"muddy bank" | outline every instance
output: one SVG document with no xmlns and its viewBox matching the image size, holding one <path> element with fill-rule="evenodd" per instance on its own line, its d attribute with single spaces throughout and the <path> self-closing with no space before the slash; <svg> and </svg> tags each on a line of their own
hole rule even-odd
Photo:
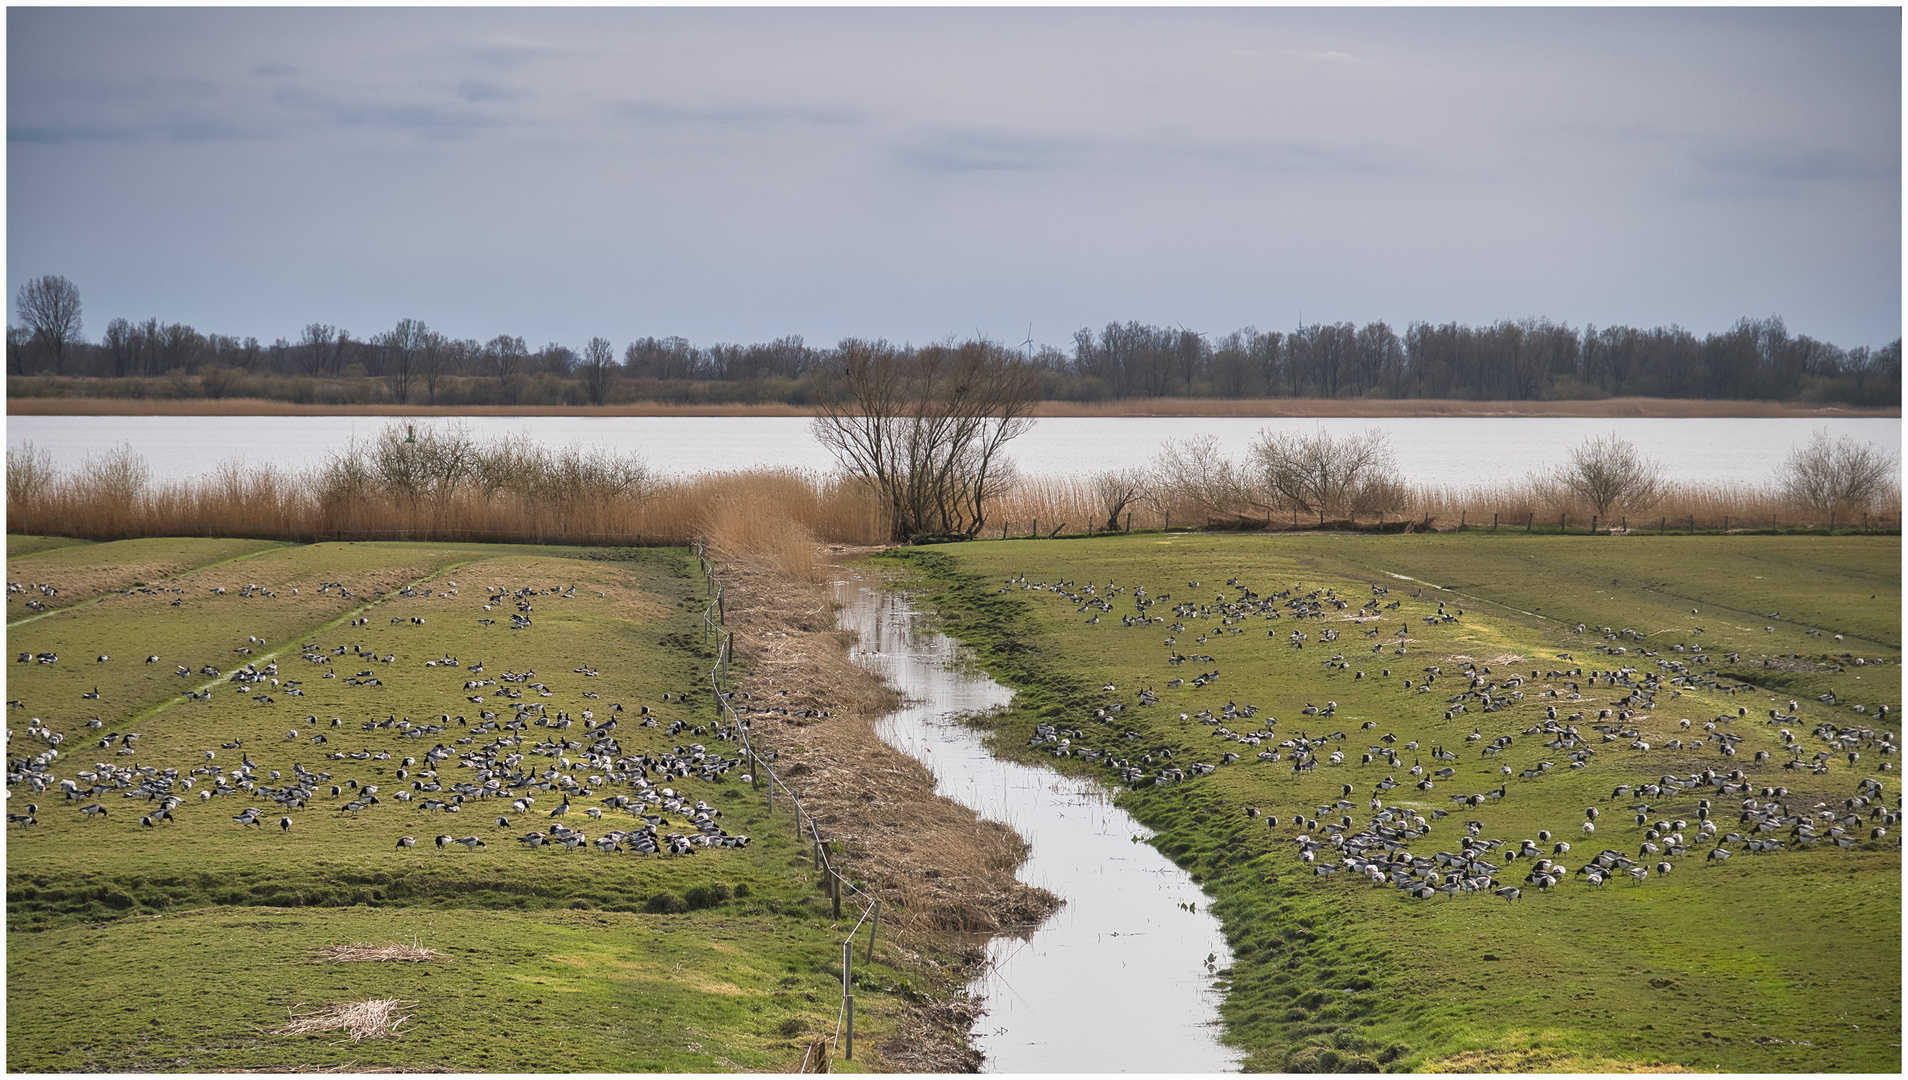
<svg viewBox="0 0 1908 1080">
<path fill-rule="evenodd" d="M 986 962 L 986 937 L 1031 929 L 1056 908 L 1056 897 L 1014 878 L 1029 849 L 1014 831 L 935 793 L 935 779 L 923 765 L 879 739 L 874 724 L 898 703 L 893 693 L 848 658 L 853 636 L 836 628 L 830 587 L 814 569 L 737 555 L 719 560 L 726 591 L 726 615 L 738 659 L 734 704 L 748 716 L 757 745 L 778 751 L 777 772 L 796 791 L 827 837 L 840 842 L 846 871 L 883 902 L 883 926 L 930 985 L 909 1011 L 911 1019 L 898 1036 L 877 1047 L 880 1067 L 898 1071 L 972 1072 L 981 1061 L 967 1039 L 981 1008 L 961 991 Z M 856 553 L 835 547 L 827 556 L 837 561 Z"/>
</svg>

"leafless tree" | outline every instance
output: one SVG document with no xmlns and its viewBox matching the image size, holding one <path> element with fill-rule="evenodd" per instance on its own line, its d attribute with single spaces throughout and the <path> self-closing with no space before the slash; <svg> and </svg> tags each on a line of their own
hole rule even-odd
<svg viewBox="0 0 1908 1080">
<path fill-rule="evenodd" d="M 31 338 L 31 333 L 27 328 L 9 323 L 6 328 L 7 370 L 10 375 L 26 374 L 24 368 L 26 347 Z"/>
<path fill-rule="evenodd" d="M 159 370 L 169 373 L 192 370 L 205 347 L 205 339 L 199 332 L 189 325 L 173 323 L 158 328 L 156 340 L 153 345 L 157 357 Z"/>
<path fill-rule="evenodd" d="M 416 374 L 425 384 L 429 404 L 435 404 L 436 391 L 447 366 L 451 361 L 455 344 L 437 331 L 426 330 L 419 336 L 416 355 Z"/>
<path fill-rule="evenodd" d="M 63 374 L 67 347 L 79 337 L 82 327 L 82 308 L 80 295 L 76 286 L 63 276 L 47 275 L 24 283 L 16 294 L 16 309 L 22 323 L 43 346 L 51 350 L 54 372 Z"/>
<path fill-rule="evenodd" d="M 414 319 L 403 319 L 392 330 L 379 335 L 372 340 L 381 351 L 384 374 L 398 403 L 408 403 L 411 382 L 419 375 L 420 357 L 426 346 L 426 339 L 433 334 L 422 322 Z"/>
<path fill-rule="evenodd" d="M 917 535 L 975 535 L 984 526 L 987 501 L 998 493 L 1008 474 L 1000 452 L 1007 443 L 1031 427 L 1030 410 L 1038 380 L 1023 358 L 990 342 L 976 341 L 904 352 L 885 343 L 844 339 L 821 383 L 814 433 L 847 472 L 874 485 L 889 516 L 892 538 L 902 541 Z"/>
<path fill-rule="evenodd" d="M 1263 430 L 1250 448 L 1259 486 L 1271 503 L 1307 512 L 1335 514 L 1382 507 L 1369 504 L 1391 500 L 1397 496 L 1396 463 L 1386 435 L 1377 428 L 1336 438 L 1321 427 L 1309 434 Z"/>
<path fill-rule="evenodd" d="M 503 401 L 511 403 L 515 400 L 529 360 L 529 354 L 523 338 L 506 335 L 499 335 L 491 340 L 485 348 L 485 358 L 488 366 L 499 382 L 499 394 Z"/>
<path fill-rule="evenodd" d="M 1782 485 L 1789 497 L 1817 512 L 1862 512 L 1875 505 L 1898 486 L 1899 456 L 1846 435 L 1831 440 L 1828 429 L 1817 429 L 1807 445 L 1793 449 L 1782 470 Z"/>
<path fill-rule="evenodd" d="M 109 322 L 101 338 L 101 346 L 105 353 L 115 377 L 124 377 L 134 373 L 138 364 L 137 330 L 125 318 L 115 318 Z"/>
<path fill-rule="evenodd" d="M 1097 473 L 1090 479 L 1095 498 L 1107 515 L 1104 526 L 1109 532 L 1120 529 L 1120 518 L 1128 509 L 1142 501 L 1148 494 L 1150 481 L 1147 473 L 1139 468 Z"/>
<path fill-rule="evenodd" d="M 584 383 L 591 405 L 604 405 L 610 383 L 614 376 L 616 360 L 612 344 L 606 339 L 599 336 L 591 338 L 584 348 L 580 367 Z"/>
<path fill-rule="evenodd" d="M 1619 506 L 1627 510 L 1645 510 L 1659 499 L 1663 484 L 1661 464 L 1640 455 L 1634 444 L 1612 433 L 1606 436 L 1592 437 L 1572 448 L 1565 464 L 1557 470 L 1553 478 L 1564 490 L 1588 503 L 1600 517 L 1607 517 L 1611 508 Z"/>
</svg>

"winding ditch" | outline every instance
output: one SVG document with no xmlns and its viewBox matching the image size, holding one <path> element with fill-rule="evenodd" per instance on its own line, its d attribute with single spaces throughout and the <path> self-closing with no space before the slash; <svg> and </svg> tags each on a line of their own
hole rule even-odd
<svg viewBox="0 0 1908 1080">
<path fill-rule="evenodd" d="M 1007 705 L 1013 692 L 965 665 L 957 642 L 917 625 L 921 615 L 903 597 L 849 579 L 835 584 L 839 626 L 859 636 L 852 658 L 900 692 L 906 703 L 877 725 L 882 739 L 930 767 L 939 793 L 1018 831 L 1032 848 L 1018 876 L 1063 898 L 1064 906 L 1028 936 L 1001 936 L 990 941 L 988 970 L 968 988 L 988 1009 L 972 1038 L 990 1073 L 1208 1073 L 1238 1071 L 1240 1055 L 1218 1042 L 1221 990 L 1215 974 L 1232 962 L 1218 922 L 1205 909 L 1206 897 L 1188 875 L 1145 841 L 1151 833 L 1112 802 L 1112 792 L 1095 782 L 996 758 L 961 717 Z"/>
</svg>

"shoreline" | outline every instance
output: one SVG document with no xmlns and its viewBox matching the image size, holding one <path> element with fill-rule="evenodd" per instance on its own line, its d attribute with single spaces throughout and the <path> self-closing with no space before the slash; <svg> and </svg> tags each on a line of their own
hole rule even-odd
<svg viewBox="0 0 1908 1080">
<path fill-rule="evenodd" d="M 1130 399 L 1101 402 L 1042 401 L 1033 406 L 1034 417 L 1098 417 L 1499 418 L 1900 418 L 1902 409 L 1764 402 L 1632 397 L 1574 401 L 1476 401 L 1452 399 Z M 308 405 L 259 399 L 8 398 L 8 416 L 304 416 L 431 417 L 483 416 L 572 417 L 797 417 L 817 415 L 814 408 L 782 403 L 685 404 L 646 402 L 599 406 Z"/>
</svg>

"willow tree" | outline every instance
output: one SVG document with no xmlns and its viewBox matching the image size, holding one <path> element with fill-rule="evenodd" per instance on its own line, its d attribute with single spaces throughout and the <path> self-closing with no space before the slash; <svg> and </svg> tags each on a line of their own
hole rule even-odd
<svg viewBox="0 0 1908 1080">
<path fill-rule="evenodd" d="M 1001 451 L 1007 443 L 1032 427 L 1030 412 L 1037 393 L 1037 375 L 1019 355 L 983 340 L 902 350 L 885 342 L 845 339 L 821 371 L 814 433 L 845 471 L 869 483 L 877 491 L 888 517 L 892 539 L 902 541 L 921 535 L 975 536 L 985 526 L 987 502 L 1002 491 L 1012 472 Z"/>
</svg>

